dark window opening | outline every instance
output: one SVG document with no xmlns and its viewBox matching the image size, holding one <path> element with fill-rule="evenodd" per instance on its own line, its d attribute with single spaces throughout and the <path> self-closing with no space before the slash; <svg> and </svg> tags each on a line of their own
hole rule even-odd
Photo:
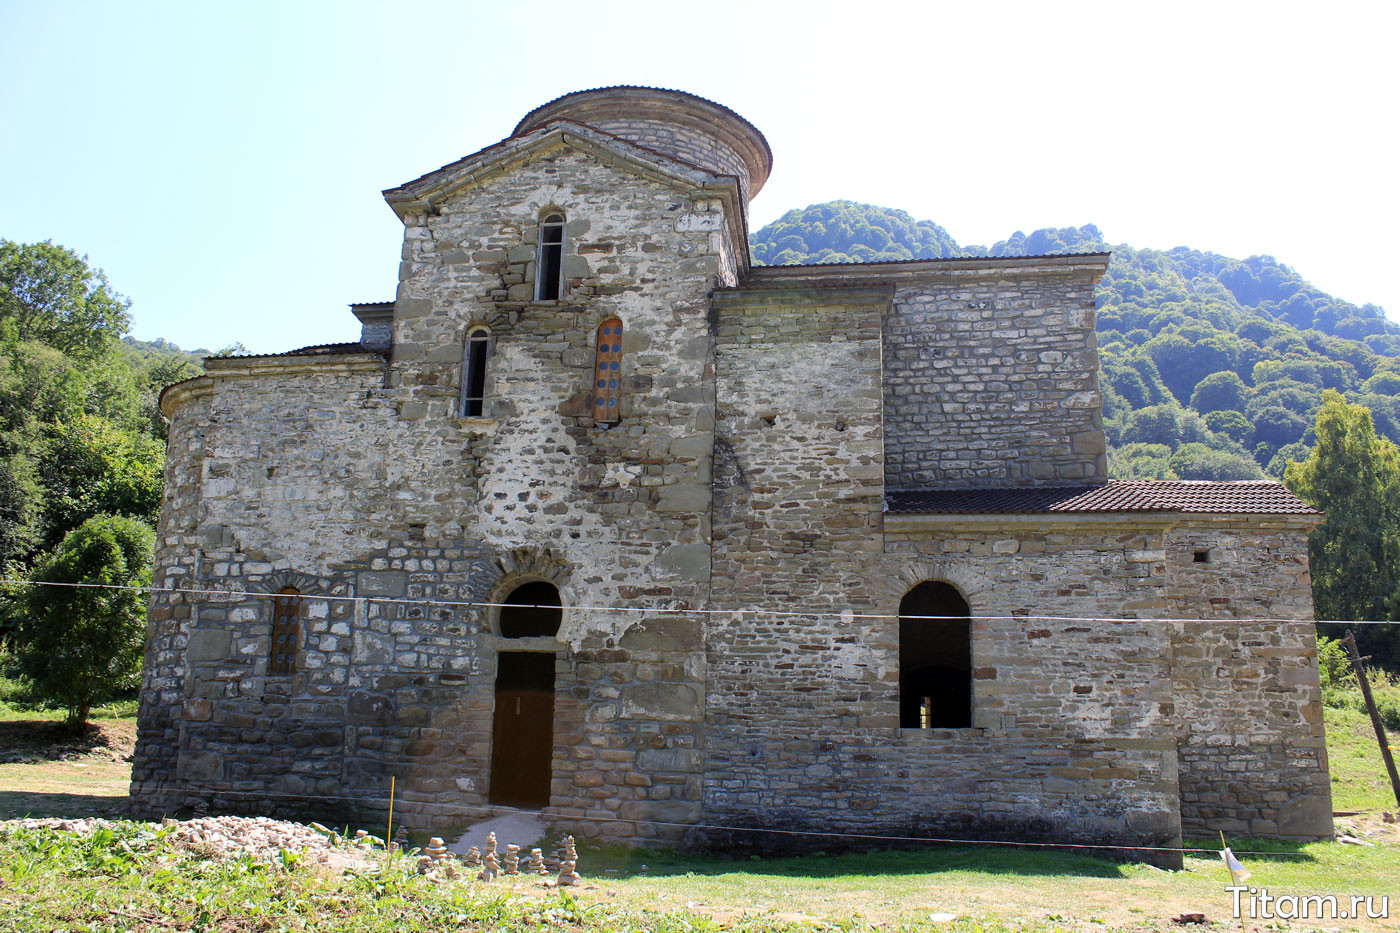
<svg viewBox="0 0 1400 933">
<path fill-rule="evenodd" d="M 555 676 L 555 654 L 551 652 L 501 652 L 498 656 L 498 668 L 495 689 L 489 800 L 493 803 L 526 808 L 541 808 L 549 805 L 552 773 Z"/>
<path fill-rule="evenodd" d="M 1210 550 L 1195 550 L 1193 553 L 1193 563 L 1210 563 Z"/>
<path fill-rule="evenodd" d="M 614 318 L 603 322 L 598 329 L 593 393 L 594 397 L 593 416 L 596 423 L 617 423 L 620 419 L 620 391 L 622 351 L 621 341 L 623 328 L 619 319 Z"/>
<path fill-rule="evenodd" d="M 286 676 L 295 674 L 299 640 L 299 620 L 300 594 L 296 588 L 288 587 L 281 590 L 274 603 L 269 669 L 269 676 Z"/>
<path fill-rule="evenodd" d="M 954 586 L 942 582 L 924 582 L 911 589 L 899 605 L 899 707 L 901 728 L 967 728 L 971 726 L 971 681 L 970 608 Z"/>
<path fill-rule="evenodd" d="M 471 331 L 468 335 L 464 357 L 463 388 L 461 412 L 464 417 L 482 417 L 484 410 L 484 398 L 490 335 L 484 328 Z"/>
<path fill-rule="evenodd" d="M 562 265 L 565 221 L 562 214 L 554 213 L 542 218 L 539 229 L 539 253 L 537 267 L 537 300 L 556 300 L 562 295 Z"/>
<path fill-rule="evenodd" d="M 534 581 L 519 586 L 504 599 L 500 614 L 500 633 L 504 638 L 547 637 L 557 635 L 562 619 L 562 604 L 558 590 L 553 584 L 542 581 Z"/>
</svg>

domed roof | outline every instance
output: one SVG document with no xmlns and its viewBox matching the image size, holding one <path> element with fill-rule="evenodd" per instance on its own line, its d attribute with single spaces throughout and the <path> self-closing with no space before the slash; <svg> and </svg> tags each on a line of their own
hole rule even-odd
<svg viewBox="0 0 1400 933">
<path fill-rule="evenodd" d="M 698 161 L 692 151 L 673 151 L 663 143 L 629 132 L 639 122 L 668 124 L 707 136 L 732 152 L 740 161 L 747 174 L 747 189 L 750 197 L 758 193 L 771 171 L 772 153 L 762 133 L 737 113 L 712 101 L 683 91 L 637 86 L 618 86 L 584 90 L 566 94 L 530 111 L 516 127 L 512 135 L 520 135 L 556 119 L 574 120 L 692 162 Z M 719 162 L 700 166 L 732 175 L 730 168 Z"/>
</svg>

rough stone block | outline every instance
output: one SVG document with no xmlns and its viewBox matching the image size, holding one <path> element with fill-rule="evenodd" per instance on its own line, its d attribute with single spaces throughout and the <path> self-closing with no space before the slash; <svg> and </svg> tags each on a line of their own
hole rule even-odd
<svg viewBox="0 0 1400 933">
<path fill-rule="evenodd" d="M 711 553 L 708 544 L 686 544 L 667 547 L 659 552 L 652 566 L 652 576 L 658 579 L 677 579 L 695 582 L 703 582 L 709 578 Z"/>
<path fill-rule="evenodd" d="M 227 658 L 231 652 L 232 638 L 231 633 L 224 629 L 196 629 L 190 632 L 185 654 L 191 662 L 202 662 L 221 661 Z"/>
<path fill-rule="evenodd" d="M 1286 838 L 1332 839 L 1333 827 L 1330 795 L 1306 795 L 1290 799 L 1279 807 L 1277 825 L 1279 834 Z"/>
<path fill-rule="evenodd" d="M 675 684 L 642 684 L 626 688 L 621 697 L 621 718 L 654 721 L 674 721 L 695 720 L 700 717 L 700 706 L 696 693 L 691 687 Z"/>
<path fill-rule="evenodd" d="M 224 776 L 224 761 L 220 754 L 213 752 L 187 751 L 180 752 L 177 767 L 177 775 L 181 780 L 194 783 L 223 781 Z"/>
<path fill-rule="evenodd" d="M 364 596 L 402 597 L 405 593 L 407 585 L 407 573 L 400 571 L 364 571 L 357 575 L 357 595 Z"/>
</svg>

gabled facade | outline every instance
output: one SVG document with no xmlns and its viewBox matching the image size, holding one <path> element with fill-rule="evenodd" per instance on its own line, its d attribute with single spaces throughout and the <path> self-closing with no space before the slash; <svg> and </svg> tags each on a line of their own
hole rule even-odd
<svg viewBox="0 0 1400 933">
<path fill-rule="evenodd" d="M 384 194 L 406 227 L 396 301 L 355 306 L 363 339 L 275 356 L 209 359 L 206 375 L 169 388 L 161 401 L 172 425 L 132 796 L 149 811 L 208 801 L 224 809 L 370 816 L 387 808 L 390 777 L 402 794 L 395 811 L 425 826 L 460 821 L 499 806 L 532 806 L 592 837 L 703 841 L 734 827 L 1177 845 L 1184 830 L 1311 838 L 1330 835 L 1330 804 L 1314 651 L 1305 535 L 1319 517 L 1275 484 L 1109 484 L 1094 333 L 1094 288 L 1107 254 L 752 269 L 747 248 L 747 208 L 772 166 L 762 134 L 726 108 L 682 92 L 613 87 L 567 95 L 530 113 L 507 140 Z"/>
</svg>

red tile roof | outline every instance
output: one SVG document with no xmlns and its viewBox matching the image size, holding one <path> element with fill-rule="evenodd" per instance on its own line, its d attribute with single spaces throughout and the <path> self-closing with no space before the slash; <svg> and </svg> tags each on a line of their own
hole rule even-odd
<svg viewBox="0 0 1400 933">
<path fill-rule="evenodd" d="M 1117 481 L 1099 485 L 951 490 L 892 490 L 886 496 L 888 511 L 895 513 L 976 514 L 995 513 L 1175 512 L 1229 514 L 1321 514 L 1288 491 L 1281 483 L 1269 481 L 1211 482 L 1201 481 Z"/>
</svg>

